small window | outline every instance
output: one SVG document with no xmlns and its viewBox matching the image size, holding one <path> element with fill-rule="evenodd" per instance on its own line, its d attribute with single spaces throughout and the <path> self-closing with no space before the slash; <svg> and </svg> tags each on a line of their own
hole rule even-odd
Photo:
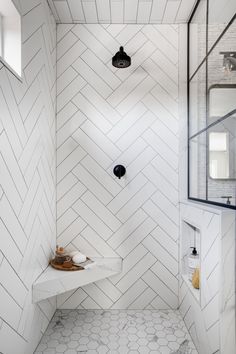
<svg viewBox="0 0 236 354">
<path fill-rule="evenodd" d="M 12 0 L 0 0 L 0 61 L 12 71 L 16 74 L 21 77 L 21 17 Z"/>
</svg>

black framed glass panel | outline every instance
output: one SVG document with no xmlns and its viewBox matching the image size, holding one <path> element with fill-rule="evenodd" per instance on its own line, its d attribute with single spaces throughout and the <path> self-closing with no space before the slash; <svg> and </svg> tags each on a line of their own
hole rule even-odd
<svg viewBox="0 0 236 354">
<path fill-rule="evenodd" d="M 232 115 L 232 112 L 233 114 L 235 109 L 236 91 L 236 84 L 216 84 L 211 86 L 210 86 L 208 90 L 208 99 L 209 103 L 208 114 L 208 124 L 212 124 L 220 119 L 220 118 L 225 117 Z"/>
<path fill-rule="evenodd" d="M 195 74 L 191 79 L 189 83 L 189 135 L 190 137 L 206 127 L 207 123 L 206 118 L 206 109 L 207 111 L 206 102 L 207 97 L 206 88 L 206 62 L 204 62 Z"/>
<path fill-rule="evenodd" d="M 224 203 L 228 203 L 228 205 L 236 205 L 235 201 L 236 191 L 236 109 L 235 112 L 230 116 L 213 125 L 207 132 L 208 146 L 208 182 L 207 180 L 208 188 L 208 199 L 213 202 Z"/>
<path fill-rule="evenodd" d="M 214 48 L 208 56 L 207 63 L 207 80 L 209 100 L 209 120 L 211 123 L 214 116 L 217 118 L 225 115 L 235 109 L 236 93 L 236 20 L 234 20 L 222 36 Z"/>
<path fill-rule="evenodd" d="M 206 19 L 207 9 L 207 0 L 201 0 L 194 14 L 189 27 L 189 55 L 190 59 L 189 64 L 189 69 L 190 77 L 192 76 L 206 55 L 206 25 L 207 17 Z"/>
<path fill-rule="evenodd" d="M 188 148 L 188 198 L 195 200 L 236 209 L 236 92 L 236 0 L 220 1 L 206 0 L 205 5 L 205 15 L 201 18 L 206 19 L 205 40 L 210 51 L 205 52 L 205 58 L 202 54 L 204 45 L 199 46 L 199 42 L 190 44 L 194 38 L 192 30 L 192 20 L 194 26 L 200 13 L 204 7 L 202 1 L 198 2 L 188 26 L 189 32 L 189 71 L 188 94 Z M 191 69 L 197 67 L 193 75 Z M 225 10 L 224 14 L 219 14 L 223 11 L 222 6 Z M 195 48 L 196 61 L 193 48 Z"/>
<path fill-rule="evenodd" d="M 236 1 L 234 0 L 209 0 L 208 21 L 208 52 L 212 47 L 213 45 L 224 30 L 233 17 L 236 11 Z"/>
<path fill-rule="evenodd" d="M 207 181 L 206 177 L 207 171 L 207 150 L 206 146 L 207 142 L 207 138 L 206 131 L 200 134 L 189 140 L 189 191 L 192 198 L 201 199 L 207 200 L 207 184 L 206 186 Z"/>
</svg>

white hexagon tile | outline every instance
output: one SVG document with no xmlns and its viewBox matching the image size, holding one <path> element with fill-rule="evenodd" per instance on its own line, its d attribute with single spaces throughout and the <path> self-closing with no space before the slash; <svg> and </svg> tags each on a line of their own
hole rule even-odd
<svg viewBox="0 0 236 354">
<path fill-rule="evenodd" d="M 197 354 L 196 350 L 183 321 L 178 311 L 166 310 L 160 311 L 148 310 L 57 310 L 44 335 L 35 353 L 36 354 L 55 354 L 59 353 L 72 354 L 84 353 L 89 354 L 121 353 L 143 354 L 149 353 L 164 354 Z"/>
</svg>

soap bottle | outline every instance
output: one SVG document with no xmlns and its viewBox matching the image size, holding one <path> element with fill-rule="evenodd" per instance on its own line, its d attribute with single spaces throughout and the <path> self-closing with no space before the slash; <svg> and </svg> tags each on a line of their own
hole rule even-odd
<svg viewBox="0 0 236 354">
<path fill-rule="evenodd" d="M 196 247 L 190 247 L 193 249 L 189 257 L 188 258 L 188 266 L 189 280 L 192 281 L 192 279 L 194 272 L 196 268 L 199 268 L 200 258 L 199 260 L 199 255 L 196 249 Z"/>
</svg>

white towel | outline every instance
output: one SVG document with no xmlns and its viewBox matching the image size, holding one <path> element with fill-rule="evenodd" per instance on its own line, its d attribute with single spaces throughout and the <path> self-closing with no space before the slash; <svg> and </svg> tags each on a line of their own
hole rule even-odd
<svg viewBox="0 0 236 354">
<path fill-rule="evenodd" d="M 96 266 L 96 262 L 92 262 L 94 263 L 90 263 L 86 265 L 84 265 L 84 269 L 91 269 Z"/>
<path fill-rule="evenodd" d="M 72 259 L 73 257 L 74 256 L 79 253 L 81 253 L 77 250 L 73 251 L 69 251 L 68 254 Z"/>
<path fill-rule="evenodd" d="M 86 257 L 85 255 L 79 252 L 76 253 L 78 254 L 75 254 L 72 258 L 73 263 L 78 264 L 85 262 L 87 258 Z"/>
</svg>

